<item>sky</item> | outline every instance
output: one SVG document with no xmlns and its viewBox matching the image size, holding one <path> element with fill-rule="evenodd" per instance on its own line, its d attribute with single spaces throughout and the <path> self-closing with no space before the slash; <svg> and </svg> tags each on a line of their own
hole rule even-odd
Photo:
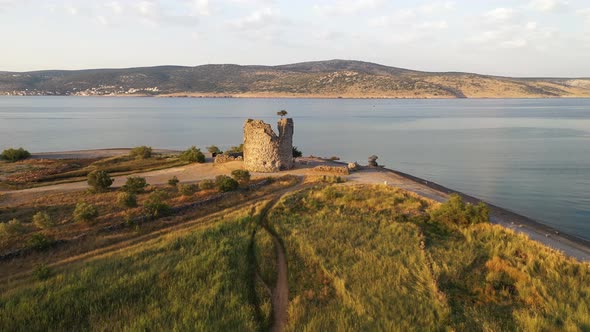
<svg viewBox="0 0 590 332">
<path fill-rule="evenodd" d="M 123 0 L 116 1 L 62 0 L 0 0 L 0 71 L 24 71 L 52 69 L 116 68 L 161 65 L 182 65 L 193 66 L 212 63 L 224 63 L 272 65 L 331 59 L 344 59 L 368 61 L 396 67 L 428 71 L 458 71 L 507 76 L 552 77 L 590 77 L 590 0 L 457 0 L 453 1 L 317 0 Z"/>
</svg>

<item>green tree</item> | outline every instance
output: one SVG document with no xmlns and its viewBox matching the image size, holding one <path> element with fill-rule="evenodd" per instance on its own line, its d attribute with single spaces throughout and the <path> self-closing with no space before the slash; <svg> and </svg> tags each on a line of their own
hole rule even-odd
<svg viewBox="0 0 590 332">
<path fill-rule="evenodd" d="M 213 155 L 222 154 L 223 152 L 217 146 L 213 145 L 208 147 L 207 148 L 208 152 L 212 154 Z"/>
<path fill-rule="evenodd" d="M 243 151 L 243 143 L 238 146 L 233 146 L 225 152 L 226 154 L 233 153 L 242 153 Z"/>
<path fill-rule="evenodd" d="M 35 226 L 39 228 L 44 229 L 49 228 L 55 226 L 55 223 L 47 212 L 39 211 L 33 216 L 32 221 Z"/>
<path fill-rule="evenodd" d="M 298 148 L 299 147 L 293 146 L 292 150 L 292 154 L 293 158 L 297 158 L 302 157 L 303 154 L 302 153 Z"/>
<path fill-rule="evenodd" d="M 199 189 L 202 190 L 208 190 L 216 188 L 214 187 L 216 186 L 214 181 L 206 179 L 206 180 L 199 182 Z"/>
<path fill-rule="evenodd" d="M 219 191 L 224 192 L 232 191 L 237 189 L 239 187 L 239 183 L 237 181 L 230 177 L 225 175 L 219 175 L 218 177 L 217 175 L 215 182 L 217 187 Z"/>
<path fill-rule="evenodd" d="M 37 233 L 32 235 L 29 239 L 27 243 L 27 246 L 32 249 L 40 251 L 48 248 L 52 246 L 55 242 L 52 238 L 40 233 Z"/>
<path fill-rule="evenodd" d="M 153 218 L 157 218 L 165 216 L 171 213 L 171 209 L 169 205 L 164 202 L 166 196 L 164 192 L 157 190 L 150 194 L 148 198 L 144 204 L 144 209 L 147 215 Z"/>
<path fill-rule="evenodd" d="M 179 187 L 179 192 L 184 196 L 191 196 L 198 190 L 198 186 L 194 184 L 181 184 Z"/>
<path fill-rule="evenodd" d="M 125 184 L 121 188 L 123 191 L 131 193 L 136 194 L 142 193 L 148 185 L 145 178 L 137 176 L 131 176 L 133 177 L 128 177 Z"/>
<path fill-rule="evenodd" d="M 193 146 L 188 149 L 180 154 L 180 157 L 179 155 L 180 160 L 193 163 L 193 162 L 204 163 L 205 161 L 205 157 L 203 153 L 199 149 L 194 146 Z"/>
<path fill-rule="evenodd" d="M 74 219 L 79 222 L 89 222 L 93 221 L 97 218 L 99 214 L 98 211 L 95 206 L 92 205 L 84 202 L 78 202 L 73 213 L 73 215 Z"/>
<path fill-rule="evenodd" d="M 107 191 L 112 184 L 114 180 L 110 177 L 106 171 L 96 170 L 89 173 L 87 177 L 88 184 L 91 188 L 93 192 L 103 192 Z"/>
<path fill-rule="evenodd" d="M 23 234 L 26 230 L 24 226 L 22 224 L 18 219 L 15 218 L 5 223 L 0 223 L 0 242 L 13 236 Z"/>
<path fill-rule="evenodd" d="M 249 183 L 251 176 L 249 172 L 250 171 L 239 169 L 232 171 L 231 174 L 232 178 L 241 184 L 245 184 Z"/>
<path fill-rule="evenodd" d="M 153 153 L 152 147 L 146 146 L 140 146 L 133 148 L 130 152 L 130 156 L 135 158 L 138 159 L 147 159 L 152 157 L 152 151 Z"/>
<path fill-rule="evenodd" d="M 14 162 L 22 160 L 29 158 L 31 154 L 26 150 L 25 151 L 22 147 L 18 149 L 16 149 L 10 148 L 3 151 L 0 155 L 0 159 L 6 160 L 10 162 Z"/>
<path fill-rule="evenodd" d="M 122 192 L 117 195 L 117 203 L 122 207 L 126 208 L 130 208 L 137 207 L 137 197 L 135 193 L 129 192 Z"/>
</svg>

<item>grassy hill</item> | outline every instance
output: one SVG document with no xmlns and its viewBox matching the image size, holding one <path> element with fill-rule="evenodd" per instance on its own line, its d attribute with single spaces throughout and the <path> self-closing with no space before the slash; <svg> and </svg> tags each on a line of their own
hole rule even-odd
<svg viewBox="0 0 590 332">
<path fill-rule="evenodd" d="M 288 268 L 288 297 L 284 327 L 288 331 L 358 330 L 419 331 L 447 330 L 466 331 L 582 331 L 590 329 L 590 266 L 568 258 L 506 229 L 483 222 L 485 207 L 466 206 L 455 199 L 441 205 L 399 189 L 378 185 L 342 185 L 308 184 L 277 192 L 250 203 L 243 199 L 226 211 L 221 208 L 212 216 L 199 217 L 180 228 L 165 228 L 170 220 L 155 221 L 152 227 L 137 231 L 140 238 L 119 244 L 112 250 L 94 250 L 85 255 L 76 254 L 62 262 L 9 281 L 0 281 L 0 324 L 5 331 L 26 330 L 235 330 L 246 331 L 267 330 L 272 326 L 276 308 L 274 294 L 280 269 L 277 257 L 284 254 Z M 124 236 L 115 232 L 103 236 L 113 238 Z M 20 259 L 35 260 L 34 255 Z"/>
<path fill-rule="evenodd" d="M 440 73 L 415 71 L 359 61 L 331 60 L 275 66 L 244 66 L 228 64 L 206 65 L 191 67 L 171 66 L 119 69 L 104 69 L 65 71 L 42 71 L 18 73 L 10 72 L 0 72 L 0 94 L 25 95 L 150 95 L 173 96 L 224 96 L 247 97 L 312 97 L 397 98 L 522 98 L 559 97 L 590 97 L 590 79 L 582 78 L 573 79 L 561 78 L 509 78 L 466 73 Z"/>
</svg>

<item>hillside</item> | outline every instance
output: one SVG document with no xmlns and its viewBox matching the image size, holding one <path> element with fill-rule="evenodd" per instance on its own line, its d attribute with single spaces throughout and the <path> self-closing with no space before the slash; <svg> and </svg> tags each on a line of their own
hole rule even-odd
<svg viewBox="0 0 590 332">
<path fill-rule="evenodd" d="M 590 97 L 590 78 L 509 78 L 466 73 L 443 73 L 415 71 L 359 61 L 331 60 L 275 66 L 244 66 L 229 64 L 212 64 L 193 67 L 171 66 L 119 69 L 103 69 L 64 71 L 59 70 L 27 72 L 0 72 L 0 95 L 128 95 L 270 97 L 385 98 L 533 98 L 556 97 Z"/>
<path fill-rule="evenodd" d="M 173 215 L 126 227 L 113 228 L 115 221 L 106 219 L 77 226 L 93 228 L 81 241 L 71 240 L 60 246 L 37 246 L 37 251 L 0 264 L 0 324 L 6 331 L 81 330 L 165 330 L 258 331 L 271 330 L 404 331 L 493 331 L 586 330 L 590 324 L 587 309 L 590 304 L 590 266 L 566 257 L 511 231 L 484 221 L 486 207 L 465 205 L 453 199 L 442 205 L 403 190 L 380 185 L 332 185 L 314 182 L 306 184 L 276 181 L 275 186 L 229 195 L 213 204 L 201 206 L 185 215 Z M 58 228 L 76 224 L 66 220 L 44 232 L 59 236 Z M 102 193 L 98 199 L 103 200 L 114 193 Z M 275 294 L 283 292 L 282 302 Z M 25 268 L 36 266 L 32 273 Z"/>
</svg>

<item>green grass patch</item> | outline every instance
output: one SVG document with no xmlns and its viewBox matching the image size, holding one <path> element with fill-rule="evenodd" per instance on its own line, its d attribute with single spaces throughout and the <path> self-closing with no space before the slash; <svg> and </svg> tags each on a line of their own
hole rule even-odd
<svg viewBox="0 0 590 332">
<path fill-rule="evenodd" d="M 2 290 L 0 297 L 0 326 L 7 331 L 20 330 L 35 331 L 58 330 L 180 330 L 249 331 L 258 330 L 259 324 L 255 317 L 250 284 L 250 267 L 247 255 L 251 232 L 251 219 L 243 213 L 207 227 L 160 237 L 137 246 L 128 248 L 109 255 L 87 260 L 82 264 L 71 265 L 62 270 L 52 269 L 50 273 L 43 273 L 43 278 L 37 277 L 14 288 Z"/>
</svg>

